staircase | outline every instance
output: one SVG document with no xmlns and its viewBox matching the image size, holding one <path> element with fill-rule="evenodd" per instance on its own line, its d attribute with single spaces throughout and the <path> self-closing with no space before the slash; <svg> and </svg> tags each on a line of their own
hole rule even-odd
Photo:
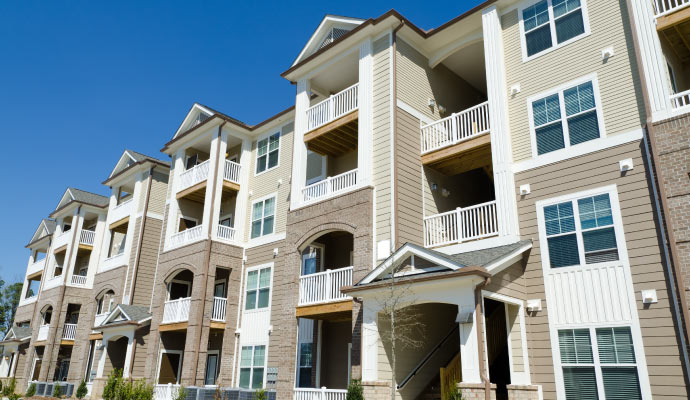
<svg viewBox="0 0 690 400">
<path fill-rule="evenodd" d="M 461 370 L 460 355 L 458 352 L 448 363 L 444 364 L 447 367 L 441 367 L 438 374 L 434 376 L 426 387 L 417 398 L 417 400 L 445 400 L 449 398 L 449 392 L 453 384 L 461 381 Z"/>
</svg>

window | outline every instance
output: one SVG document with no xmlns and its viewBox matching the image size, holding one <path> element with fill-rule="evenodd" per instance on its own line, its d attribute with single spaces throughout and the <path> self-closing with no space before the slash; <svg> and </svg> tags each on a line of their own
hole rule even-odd
<svg viewBox="0 0 690 400">
<path fill-rule="evenodd" d="M 261 200 L 253 204 L 252 213 L 251 237 L 252 239 L 273 233 L 274 229 L 275 199 L 275 197 L 271 197 L 264 200 Z"/>
<path fill-rule="evenodd" d="M 241 352 L 240 377 L 240 387 L 247 389 L 258 389 L 263 387 L 263 381 L 265 361 L 265 348 L 264 344 L 259 346 L 243 346 Z"/>
<path fill-rule="evenodd" d="M 543 207 L 544 222 L 550 266 L 556 268 L 613 261 L 619 260 L 617 240 L 609 194 L 601 194 Z"/>
<path fill-rule="evenodd" d="M 527 57 L 531 57 L 585 34 L 587 30 L 583 11 L 582 0 L 542 0 L 522 10 L 522 18 L 524 34 L 524 50 Z"/>
<path fill-rule="evenodd" d="M 182 231 L 196 227 L 198 223 L 198 220 L 194 218 L 183 216 L 179 218 L 179 227 L 178 232 L 182 232 Z"/>
<path fill-rule="evenodd" d="M 566 399 L 596 399 L 600 398 L 611 399 L 641 399 L 641 394 L 633 341 L 630 327 L 606 327 L 559 330 L 558 337 Z M 592 351 L 596 348 L 597 352 Z"/>
<path fill-rule="evenodd" d="M 246 292 L 245 309 L 250 310 L 259 309 L 268 307 L 269 303 L 271 279 L 271 267 L 259 269 L 247 272 L 247 281 Z"/>
<path fill-rule="evenodd" d="M 587 81 L 545 97 L 532 101 L 530 109 L 534 130 L 535 145 L 536 155 L 541 155 L 601 137 L 599 118 L 595 98 L 593 81 Z"/>
<path fill-rule="evenodd" d="M 299 378 L 298 387 L 307 388 L 311 386 L 312 367 L 313 349 L 313 343 L 300 343 L 299 370 Z"/>
<path fill-rule="evenodd" d="M 207 358 L 205 380 L 205 385 L 215 385 L 218 372 L 218 351 L 217 351 L 207 353 Z"/>
<path fill-rule="evenodd" d="M 278 165 L 279 146 L 280 138 L 280 131 L 270 136 L 257 142 L 257 151 L 256 174 L 260 173 L 275 167 Z"/>
<path fill-rule="evenodd" d="M 110 239 L 110 244 L 108 252 L 108 257 L 112 257 L 123 254 L 125 250 L 126 238 L 127 226 L 125 225 L 124 227 L 120 226 L 110 231 L 111 236 Z"/>
<path fill-rule="evenodd" d="M 197 165 L 198 158 L 198 154 L 193 154 L 195 155 L 189 156 L 187 157 L 185 163 L 185 170 L 188 170 L 192 168 Z"/>
</svg>

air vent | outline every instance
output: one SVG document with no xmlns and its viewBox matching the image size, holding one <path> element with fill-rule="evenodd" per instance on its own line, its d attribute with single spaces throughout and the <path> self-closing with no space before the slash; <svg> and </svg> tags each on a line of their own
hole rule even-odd
<svg viewBox="0 0 690 400">
<path fill-rule="evenodd" d="M 319 49 L 320 49 L 339 39 L 341 37 L 349 31 L 347 29 L 335 28 L 331 28 L 331 29 L 319 47 Z"/>
</svg>

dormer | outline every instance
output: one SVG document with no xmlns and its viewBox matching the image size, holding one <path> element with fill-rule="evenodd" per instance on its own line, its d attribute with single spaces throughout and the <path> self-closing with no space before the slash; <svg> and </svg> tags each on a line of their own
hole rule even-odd
<svg viewBox="0 0 690 400">
<path fill-rule="evenodd" d="M 365 21 L 361 19 L 330 15 L 326 15 L 310 38 L 305 46 L 292 64 L 294 66 L 319 50 L 334 42 Z"/>
</svg>

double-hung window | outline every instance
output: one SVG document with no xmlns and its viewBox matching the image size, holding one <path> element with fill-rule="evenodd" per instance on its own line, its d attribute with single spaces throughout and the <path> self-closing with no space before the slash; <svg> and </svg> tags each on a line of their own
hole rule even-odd
<svg viewBox="0 0 690 400">
<path fill-rule="evenodd" d="M 246 295 L 245 302 L 245 310 L 251 310 L 260 309 L 268 307 L 270 295 L 271 277 L 271 268 L 267 266 L 267 268 L 252 270 L 247 273 Z"/>
<path fill-rule="evenodd" d="M 253 204 L 252 209 L 252 214 L 251 237 L 253 239 L 262 236 L 274 233 L 275 207 L 276 197 L 271 197 L 263 200 L 260 200 Z"/>
<path fill-rule="evenodd" d="M 624 399 L 628 400 L 641 399 L 641 395 L 633 341 L 630 326 L 615 327 L 567 329 L 558 331 L 558 337 L 565 395 L 567 400 L 574 399 Z"/>
<path fill-rule="evenodd" d="M 298 387 L 307 388 L 311 386 L 312 367 L 313 353 L 313 343 L 300 343 L 299 368 L 299 378 Z"/>
<path fill-rule="evenodd" d="M 584 265 L 618 260 L 619 256 L 616 233 L 609 194 L 607 193 L 546 206 L 543 209 L 545 229 L 550 268 L 555 268 Z"/>
<path fill-rule="evenodd" d="M 526 56 L 530 57 L 582 35 L 586 33 L 585 17 L 583 11 L 582 0 L 542 0 L 522 10 L 522 18 L 524 34 L 524 43 Z"/>
<path fill-rule="evenodd" d="M 263 381 L 266 357 L 265 356 L 266 345 L 259 345 L 257 346 L 242 346 L 241 352 L 240 375 L 240 387 L 247 389 L 258 389 L 263 388 Z"/>
<path fill-rule="evenodd" d="M 587 81 L 542 98 L 532 101 L 531 110 L 536 148 L 536 155 L 540 155 L 575 145 L 601 137 L 601 133 L 597 105 L 595 98 L 593 81 Z"/>
<path fill-rule="evenodd" d="M 277 132 L 257 142 L 257 149 L 256 172 L 257 174 L 278 166 L 279 154 L 280 132 Z"/>
</svg>

